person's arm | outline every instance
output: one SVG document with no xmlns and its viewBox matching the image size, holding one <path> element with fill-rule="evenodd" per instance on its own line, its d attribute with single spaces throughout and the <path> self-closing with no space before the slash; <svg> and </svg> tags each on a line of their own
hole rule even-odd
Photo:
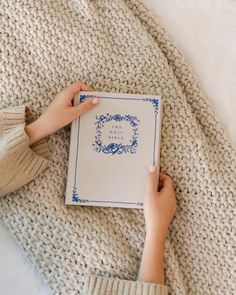
<svg viewBox="0 0 236 295">
<path fill-rule="evenodd" d="M 139 280 L 141 281 L 160 284 L 164 285 L 164 249 L 165 241 L 169 226 L 176 210 L 176 201 L 175 192 L 172 180 L 170 177 L 160 172 L 160 186 L 161 190 L 157 192 L 157 172 L 154 166 L 150 166 L 149 178 L 145 196 L 144 211 L 146 226 L 146 235 L 144 248 L 139 273 Z"/>
<path fill-rule="evenodd" d="M 146 282 L 155 283 L 159 284 L 164 285 L 164 247 L 165 241 L 164 241 L 156 235 L 151 235 L 147 234 L 145 240 L 145 244 L 142 257 L 139 274 L 139 280 Z"/>
<path fill-rule="evenodd" d="M 28 107 L 22 106 L 12 107 L 0 110 L 0 197 L 21 187 L 33 179 L 47 167 L 50 159 L 48 146 L 45 137 L 56 131 L 69 123 L 77 117 L 83 114 L 94 107 L 98 102 L 98 98 L 90 99 L 76 106 L 72 106 L 72 100 L 77 92 L 81 90 L 88 91 L 94 90 L 92 88 L 78 81 L 73 84 L 59 93 L 50 105 L 45 111 L 37 120 L 33 121 L 32 114 Z"/>
<path fill-rule="evenodd" d="M 134 295 L 138 294 L 143 295 L 168 295 L 168 288 L 164 284 L 164 245 L 169 225 L 174 215 L 176 208 L 176 204 L 175 193 L 172 181 L 170 177 L 160 172 L 160 183 L 161 191 L 157 193 L 157 172 L 154 167 L 151 167 L 149 174 L 144 206 L 144 212 L 146 224 L 146 236 L 142 259 L 139 274 L 137 281 L 122 280 L 117 278 L 108 278 L 96 275 L 92 275 L 86 276 L 84 287 L 82 293 L 84 295 L 115 295 L 119 294 L 126 295 Z"/>
<path fill-rule="evenodd" d="M 80 91 L 93 91 L 93 88 L 89 87 L 79 81 L 74 83 L 67 88 L 58 93 L 54 100 L 38 119 L 32 123 L 26 126 L 25 130 L 29 138 L 29 143 L 30 145 L 49 135 L 53 133 L 59 129 L 67 125 L 75 119 L 90 110 L 96 105 L 98 104 L 99 100 L 98 98 L 93 98 L 85 100 L 84 102 L 75 106 L 72 105 L 72 101 L 75 95 Z"/>
</svg>

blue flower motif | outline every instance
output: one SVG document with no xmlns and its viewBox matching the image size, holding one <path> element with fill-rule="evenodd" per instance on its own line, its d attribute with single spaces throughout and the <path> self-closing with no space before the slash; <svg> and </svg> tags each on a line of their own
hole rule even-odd
<svg viewBox="0 0 236 295">
<path fill-rule="evenodd" d="M 143 202 L 141 202 L 137 203 L 137 205 L 141 207 L 145 204 Z"/>
<path fill-rule="evenodd" d="M 77 192 L 77 187 L 75 186 L 73 187 L 72 196 L 72 201 L 78 203 L 82 203 L 86 204 L 84 203 L 89 203 L 89 200 L 84 199 L 80 199 L 80 198 Z"/>
<path fill-rule="evenodd" d="M 98 152 L 102 152 L 106 154 L 112 154 L 112 155 L 116 154 L 129 153 L 133 154 L 137 152 L 136 151 L 138 144 L 137 137 L 138 139 L 138 124 L 139 120 L 135 116 L 129 115 L 122 115 L 118 114 L 112 115 L 108 113 L 105 115 L 96 116 L 96 122 L 95 120 L 96 130 L 95 142 L 93 145 L 95 151 Z M 102 134 L 101 129 L 104 127 L 105 123 L 112 121 L 113 120 L 117 122 L 124 121 L 125 121 L 129 122 L 132 128 L 132 134 L 133 132 L 129 145 L 124 145 L 121 143 L 113 143 L 113 142 L 107 145 L 103 145 L 101 140 L 101 136 Z"/>
<path fill-rule="evenodd" d="M 106 148 L 106 149 L 108 152 L 109 153 L 115 154 L 119 149 L 119 145 L 116 143 L 110 143 Z"/>
<path fill-rule="evenodd" d="M 158 98 L 146 98 L 144 99 L 143 100 L 143 101 L 147 101 L 151 102 L 154 108 L 154 112 L 157 113 L 158 113 L 159 102 Z"/>
<path fill-rule="evenodd" d="M 79 197 L 77 193 L 77 187 L 74 186 L 73 188 L 72 197 L 72 201 L 74 202 L 78 202 L 79 201 Z"/>
<path fill-rule="evenodd" d="M 121 121 L 122 120 L 122 116 L 118 114 L 115 114 L 113 117 L 114 120 L 117 121 Z"/>
<path fill-rule="evenodd" d="M 87 98 L 94 97 L 93 95 L 80 95 L 80 101 L 81 103 L 85 101 Z"/>
</svg>

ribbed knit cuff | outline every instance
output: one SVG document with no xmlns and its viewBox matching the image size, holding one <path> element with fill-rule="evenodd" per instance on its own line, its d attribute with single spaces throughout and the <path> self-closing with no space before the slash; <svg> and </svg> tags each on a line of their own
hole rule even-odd
<svg viewBox="0 0 236 295">
<path fill-rule="evenodd" d="M 49 160 L 50 158 L 50 154 L 49 147 L 45 138 L 42 139 L 30 146 L 33 151 L 38 155 L 44 158 Z M 34 119 L 31 111 L 30 108 L 26 107 L 25 110 L 25 115 L 26 125 L 27 125 L 34 121 Z"/>
<path fill-rule="evenodd" d="M 155 284 L 142 282 L 138 281 L 131 281 L 123 280 L 115 278 L 108 278 L 97 276 L 90 275 L 86 277 L 86 279 L 82 295 L 168 295 L 168 290 L 167 286 Z"/>
<path fill-rule="evenodd" d="M 22 141 L 28 141 L 28 137 L 24 130 L 25 126 L 34 121 L 34 118 L 31 111 L 29 107 L 25 106 L 19 106 L 15 107 L 11 107 L 5 110 L 1 110 L 1 116 L 2 120 L 0 123 L 0 131 L 7 133 L 9 130 L 9 133 L 15 130 L 15 135 L 19 137 L 21 138 L 14 137 L 16 138 L 12 138 L 19 144 L 16 139 L 20 139 Z M 45 159 L 49 160 L 50 158 L 50 154 L 49 147 L 45 138 L 44 138 L 30 146 L 31 149 L 39 156 L 44 158 Z"/>
<path fill-rule="evenodd" d="M 29 146 L 29 138 L 25 131 L 25 125 L 33 119 L 31 111 L 26 106 L 21 106 L 17 107 L 11 107 L 0 111 L 0 177 L 1 181 L 0 186 L 0 197 L 15 190 L 24 185 L 33 179 L 47 167 L 49 163 L 50 155 L 49 149 L 45 138 L 39 141 L 31 146 Z"/>
</svg>

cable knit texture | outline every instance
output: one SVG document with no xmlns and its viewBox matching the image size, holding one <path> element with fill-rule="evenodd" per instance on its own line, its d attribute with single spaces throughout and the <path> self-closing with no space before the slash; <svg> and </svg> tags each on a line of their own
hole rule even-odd
<svg viewBox="0 0 236 295">
<path fill-rule="evenodd" d="M 171 294 L 210 294 L 234 294 L 233 270 L 235 270 L 232 232 L 235 201 L 235 152 L 202 93 L 186 61 L 157 19 L 138 0 L 112 0 L 108 1 L 96 0 L 56 0 L 40 1 L 26 0 L 8 1 L 4 0 L 0 2 L 1 20 L 1 32 L 0 47 L 3 54 L 0 61 L 1 81 L 0 87 L 1 101 L 1 109 L 22 104 L 31 105 L 36 115 L 46 108 L 58 91 L 79 79 L 91 85 L 98 91 L 158 94 L 162 97 L 164 103 L 161 154 L 161 169 L 173 177 L 176 186 L 178 209 L 170 230 L 166 245 L 165 262 L 167 283 Z M 141 210 L 65 206 L 64 202 L 69 146 L 69 128 L 67 127 L 50 137 L 49 142 L 52 152 L 52 165 L 27 185 L 15 192 L 0 199 L 1 217 L 4 223 L 25 250 L 30 259 L 43 275 L 55 294 L 80 294 L 87 274 L 98 274 L 104 276 L 130 280 L 135 280 L 140 262 L 145 233 L 143 214 Z"/>
</svg>

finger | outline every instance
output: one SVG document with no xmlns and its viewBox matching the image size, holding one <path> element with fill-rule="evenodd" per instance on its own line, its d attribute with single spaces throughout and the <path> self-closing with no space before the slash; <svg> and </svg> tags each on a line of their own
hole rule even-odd
<svg viewBox="0 0 236 295">
<path fill-rule="evenodd" d="M 149 193 L 157 192 L 158 175 L 158 174 L 157 170 L 155 166 L 151 165 L 149 168 L 149 172 L 147 185 L 146 188 L 146 192 Z"/>
<path fill-rule="evenodd" d="M 91 87 L 85 84 L 80 81 L 77 81 L 75 82 L 63 90 L 64 94 L 65 95 L 67 99 L 71 100 L 79 91 L 93 91 L 95 90 Z"/>
<path fill-rule="evenodd" d="M 162 190 L 169 189 L 173 188 L 173 181 L 171 177 L 164 173 L 160 172 L 159 177 L 162 187 L 161 191 Z"/>
<path fill-rule="evenodd" d="M 84 114 L 95 107 L 100 101 L 99 98 L 95 97 L 91 98 L 90 98 L 81 103 L 80 104 L 73 107 L 71 108 L 73 108 L 75 112 L 75 117 L 80 116 Z"/>
<path fill-rule="evenodd" d="M 160 181 L 165 182 L 172 182 L 172 178 L 168 175 L 162 172 L 160 172 L 159 175 Z"/>
<path fill-rule="evenodd" d="M 95 89 L 88 85 L 81 83 L 81 90 L 84 91 L 95 91 Z"/>
<path fill-rule="evenodd" d="M 90 86 L 81 82 L 82 81 L 78 81 L 74 82 L 72 85 L 71 83 L 72 92 L 78 93 L 76 92 L 80 91 L 95 91 L 93 90 L 95 89 Z"/>
</svg>

